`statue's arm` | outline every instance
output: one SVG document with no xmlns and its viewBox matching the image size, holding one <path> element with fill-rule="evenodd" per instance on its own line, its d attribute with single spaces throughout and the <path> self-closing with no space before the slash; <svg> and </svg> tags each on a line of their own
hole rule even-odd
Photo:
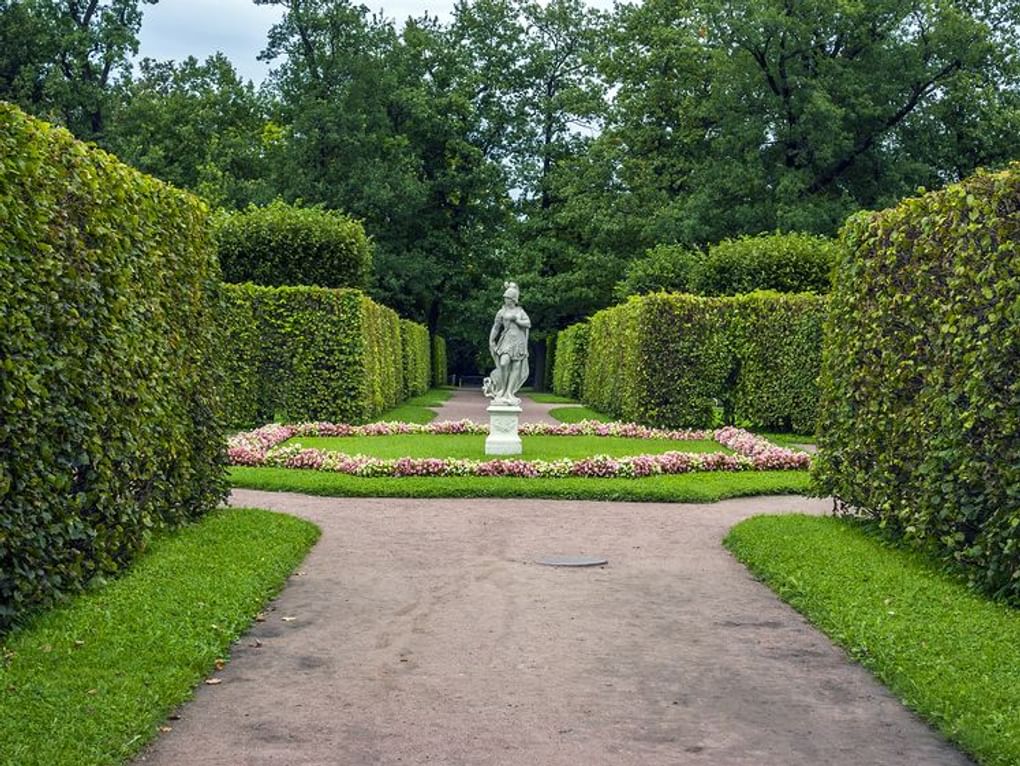
<svg viewBox="0 0 1020 766">
<path fill-rule="evenodd" d="M 496 315 L 493 326 L 490 332 L 489 341 L 490 347 L 494 347 L 496 345 L 502 326 L 501 318 L 502 316 L 502 311 L 496 313 Z"/>
<path fill-rule="evenodd" d="M 517 324 L 523 328 L 531 328 L 531 323 L 530 319 L 526 313 L 522 308 L 520 314 L 517 320 Z"/>
</svg>

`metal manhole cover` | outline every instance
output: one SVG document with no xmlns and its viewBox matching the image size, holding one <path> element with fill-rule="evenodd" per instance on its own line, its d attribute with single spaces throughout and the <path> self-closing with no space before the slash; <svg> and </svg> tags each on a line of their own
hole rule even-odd
<svg viewBox="0 0 1020 766">
<path fill-rule="evenodd" d="M 593 556 L 548 556 L 537 560 L 537 563 L 541 565 L 561 567 L 583 567 L 604 566 L 608 564 L 608 559 L 603 557 Z"/>
</svg>

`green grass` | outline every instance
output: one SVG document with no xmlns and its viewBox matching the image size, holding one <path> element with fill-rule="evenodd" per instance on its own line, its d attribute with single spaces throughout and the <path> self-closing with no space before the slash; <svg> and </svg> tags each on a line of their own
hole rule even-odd
<svg viewBox="0 0 1020 766">
<path fill-rule="evenodd" d="M 575 423 L 587 420 L 593 420 L 601 422 L 613 422 L 615 418 L 593 410 L 585 406 L 579 407 L 569 407 L 555 408 L 549 411 L 549 415 L 560 422 L 567 423 Z"/>
<path fill-rule="evenodd" d="M 379 422 L 405 422 L 423 424 L 432 422 L 437 414 L 433 408 L 441 406 L 453 393 L 452 389 L 445 389 L 433 388 L 424 394 L 409 399 L 405 402 L 379 415 L 374 421 Z"/>
<path fill-rule="evenodd" d="M 551 393 L 543 392 L 538 393 L 528 393 L 526 396 L 537 403 L 556 404 L 575 404 L 577 400 Z"/>
<path fill-rule="evenodd" d="M 295 437 L 291 442 L 324 450 L 367 455 L 382 458 L 417 457 L 485 459 L 485 436 L 464 434 L 402 434 L 389 436 L 342 437 L 319 437 L 307 436 Z M 522 436 L 526 459 L 553 460 L 563 458 L 583 458 L 598 454 L 617 456 L 660 453 L 671 451 L 696 452 L 732 452 L 715 441 L 681 441 L 662 439 L 638 439 L 618 437 L 576 436 L 533 436 Z"/>
<path fill-rule="evenodd" d="M 156 539 L 147 552 L 120 578 L 39 615 L 5 638 L 0 653 L 0 761 L 4 766 L 118 764 L 138 752 L 177 705 L 190 698 L 192 688 L 212 671 L 217 658 L 224 658 L 232 642 L 245 630 L 267 599 L 276 593 L 319 535 L 316 527 L 304 521 L 265 511 L 233 509 L 215 512 L 193 526 Z"/>
<path fill-rule="evenodd" d="M 297 492 L 315 495 L 370 497 L 529 497 L 571 499 L 662 502 L 712 502 L 726 498 L 757 495 L 799 494 L 808 491 L 810 479 L 807 471 L 708 472 L 632 479 L 591 479 L 587 478 L 531 479 L 476 477 L 428 477 L 364 478 L 311 470 L 239 467 L 229 468 L 233 486 L 261 490 Z"/>
<path fill-rule="evenodd" d="M 784 516 L 753 518 L 735 526 L 725 541 L 728 548 L 769 586 L 874 673 L 909 706 L 983 764 L 1005 766 L 1020 764 L 1020 612 L 982 597 L 918 553 L 897 548 L 865 532 L 854 523 L 832 518 Z"/>
<path fill-rule="evenodd" d="M 800 445 L 807 444 L 815 445 L 816 437 L 812 434 L 799 434 L 764 432 L 753 431 L 758 435 L 763 437 L 775 444 L 784 447 L 798 449 Z"/>
</svg>

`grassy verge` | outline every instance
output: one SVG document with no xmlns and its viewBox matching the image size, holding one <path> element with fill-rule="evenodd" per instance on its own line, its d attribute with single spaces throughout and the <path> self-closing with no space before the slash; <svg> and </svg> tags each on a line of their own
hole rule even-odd
<svg viewBox="0 0 1020 766">
<path fill-rule="evenodd" d="M 402 434 L 387 436 L 343 437 L 322 437 L 306 436 L 296 437 L 291 441 L 309 447 L 352 454 L 360 454 L 383 458 L 416 457 L 485 459 L 485 435 L 455 434 Z M 618 437 L 576 436 L 547 436 L 534 435 L 523 437 L 526 451 L 524 458 L 550 460 L 565 458 L 579 459 L 598 454 L 617 456 L 645 454 L 657 454 L 669 451 L 698 452 L 733 452 L 714 441 L 681 441 L 661 439 L 638 439 Z"/>
<path fill-rule="evenodd" d="M 555 394 L 546 392 L 541 392 L 537 393 L 529 393 L 525 395 L 536 403 L 555 404 L 577 404 L 576 400 Z"/>
<path fill-rule="evenodd" d="M 816 438 L 813 434 L 799 434 L 764 432 L 759 432 L 755 431 L 755 433 L 780 446 L 790 448 L 799 449 L 801 444 L 815 444 Z"/>
<path fill-rule="evenodd" d="M 851 522 L 830 518 L 787 516 L 753 518 L 735 526 L 725 541 L 728 548 L 775 591 L 879 677 L 903 701 L 984 765 L 1004 766 L 1020 764 L 1020 611 L 989 601 L 942 572 L 922 555 L 893 547 L 873 537 Z"/>
<path fill-rule="evenodd" d="M 225 658 L 231 643 L 245 630 L 268 597 L 276 593 L 319 535 L 316 527 L 304 521 L 264 511 L 232 509 L 213 513 L 197 524 L 161 538 L 121 578 L 40 615 L 4 639 L 0 659 L 0 763 L 47 766 L 122 763 L 152 738 L 168 713 L 190 696 L 192 688 L 212 671 L 218 658 Z"/>
<path fill-rule="evenodd" d="M 452 389 L 440 388 L 433 388 L 424 394 L 410 399 L 398 406 L 383 413 L 374 420 L 381 422 L 390 422 L 395 421 L 424 424 L 432 422 L 437 414 L 433 408 L 441 406 L 453 393 Z"/>
<path fill-rule="evenodd" d="M 593 420 L 601 422 L 611 422 L 616 419 L 609 416 L 591 409 L 585 406 L 580 407 L 569 407 L 555 408 L 549 411 L 549 415 L 560 422 L 567 423 L 575 423 L 587 420 Z"/>
<path fill-rule="evenodd" d="M 530 479 L 475 477 L 432 477 L 362 478 L 314 470 L 232 467 L 229 473 L 234 486 L 253 489 L 297 492 L 314 495 L 372 497 L 527 497 L 594 500 L 667 502 L 711 502 L 732 497 L 759 495 L 798 494 L 807 491 L 810 481 L 807 471 L 707 472 L 635 479 L 590 479 L 586 478 Z"/>
</svg>

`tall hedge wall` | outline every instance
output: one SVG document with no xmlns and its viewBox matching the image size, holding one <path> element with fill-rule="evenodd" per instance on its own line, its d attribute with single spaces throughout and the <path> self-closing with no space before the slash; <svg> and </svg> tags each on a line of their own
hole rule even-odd
<svg viewBox="0 0 1020 766">
<path fill-rule="evenodd" d="M 205 205 L 196 198 L 136 172 L 101 151 L 74 140 L 69 133 L 29 117 L 10 105 L 0 103 L 0 462 L 0 633 L 27 609 L 79 589 L 96 576 L 116 572 L 132 559 L 154 527 L 179 525 L 213 508 L 225 495 L 223 464 L 224 432 L 217 396 L 219 375 L 216 359 L 215 287 L 219 278 Z"/>
<path fill-rule="evenodd" d="M 819 236 L 800 233 L 778 233 L 743 237 L 722 241 L 711 246 L 706 256 L 694 268 L 690 280 L 690 291 L 697 294 L 718 296 L 743 294 L 758 290 L 773 290 L 781 292 L 805 292 L 828 293 L 831 288 L 831 273 L 841 253 L 841 246 L 838 241 Z"/>
<path fill-rule="evenodd" d="M 557 335 L 553 365 L 553 391 L 560 395 L 578 399 L 582 395 L 589 330 L 587 323 L 577 323 L 563 330 Z"/>
<path fill-rule="evenodd" d="M 398 404 L 405 396 L 405 357 L 401 321 L 394 311 L 373 302 L 358 290 L 308 287 L 263 287 L 250 284 L 223 286 L 225 310 L 220 317 L 227 330 L 226 357 L 231 360 L 230 368 L 232 395 L 227 397 L 229 421 L 238 428 L 282 419 L 361 423 Z M 428 331 L 418 325 L 405 331 L 415 338 L 419 358 Z M 418 359 L 412 367 L 418 378 L 413 385 L 420 389 L 429 361 Z"/>
<path fill-rule="evenodd" d="M 821 359 L 821 330 L 827 299 L 811 294 L 784 294 L 761 292 L 744 296 L 717 298 L 661 293 L 631 298 L 628 302 L 596 313 L 588 324 L 573 325 L 559 333 L 554 378 L 557 393 L 581 398 L 587 405 L 622 419 L 661 426 L 688 427 L 712 425 L 717 404 L 724 405 L 728 421 L 756 427 L 813 432 L 818 408 L 817 376 Z"/>
<path fill-rule="evenodd" d="M 403 359 L 403 397 L 407 398 L 425 393 L 429 389 L 432 377 L 431 360 L 431 345 L 428 330 L 424 326 L 401 318 L 400 325 Z"/>
<path fill-rule="evenodd" d="M 431 364 L 432 368 L 432 385 L 436 387 L 447 385 L 448 368 L 446 340 L 441 336 L 435 335 L 432 338 Z"/>
<path fill-rule="evenodd" d="M 873 513 L 905 537 L 931 545 L 950 558 L 971 565 L 975 582 L 1020 604 L 1020 162 L 997 174 L 982 173 L 941 191 L 910 199 L 893 209 L 853 218 L 842 232 L 849 253 L 838 269 L 823 364 L 819 457 L 814 472 L 821 489 L 855 507 Z"/>
<path fill-rule="evenodd" d="M 315 208 L 304 208 L 277 201 L 265 207 L 250 206 L 247 210 L 220 215 L 215 228 L 218 253 L 225 281 L 233 283 L 253 282 L 265 286 L 306 285 L 340 288 L 367 288 L 372 274 L 372 248 L 361 223 L 338 212 Z"/>
</svg>

